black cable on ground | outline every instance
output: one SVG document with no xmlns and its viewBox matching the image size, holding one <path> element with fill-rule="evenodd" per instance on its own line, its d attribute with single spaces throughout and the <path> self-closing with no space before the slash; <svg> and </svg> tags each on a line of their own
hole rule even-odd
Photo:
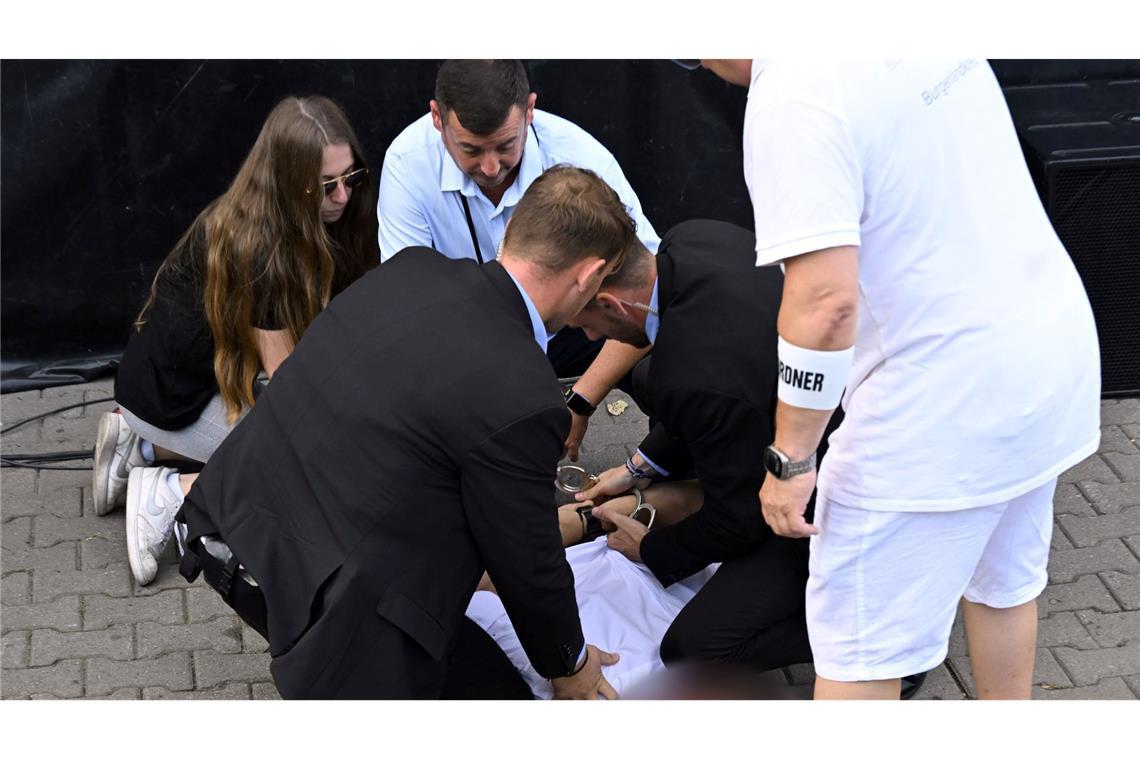
<svg viewBox="0 0 1140 760">
<path fill-rule="evenodd" d="M 0 468 L 18 468 L 42 470 L 71 470 L 75 471 L 90 470 L 90 467 L 46 466 L 42 463 L 69 461 L 92 458 L 94 454 L 93 450 L 88 451 L 56 452 L 44 452 L 24 454 L 12 454 L 0 455 Z M 108 402 L 114 402 L 114 398 L 103 398 L 66 405 L 19 421 L 1 430 L 0 437 L 28 423 L 68 410 Z"/>
</svg>

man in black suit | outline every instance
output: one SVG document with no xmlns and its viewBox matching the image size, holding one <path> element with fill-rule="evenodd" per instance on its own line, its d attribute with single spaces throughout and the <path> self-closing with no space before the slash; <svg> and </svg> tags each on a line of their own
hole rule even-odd
<svg viewBox="0 0 1140 760">
<path fill-rule="evenodd" d="M 653 345 L 653 354 L 634 370 L 634 388 L 639 406 L 659 420 L 627 463 L 602 473 L 599 485 L 579 495 L 582 500 L 613 496 L 663 477 L 695 473 L 704 496 L 700 509 L 678 523 L 649 532 L 639 523 L 597 506 L 595 514 L 618 525 L 609 543 L 632 560 L 643 562 L 666 587 L 717 561 L 724 564 L 682 611 L 662 639 L 661 657 L 667 664 L 686 659 L 741 664 L 764 670 L 812 660 L 804 614 L 804 592 L 807 576 L 808 540 L 776 537 L 765 523 L 756 498 L 764 477 L 763 452 L 773 439 L 773 415 L 776 398 L 777 324 L 783 277 L 778 267 L 755 267 L 754 235 L 729 223 L 699 220 L 677 225 L 664 236 L 656 258 L 644 249 L 629 252 L 620 271 L 606 279 L 596 297 L 570 323 L 584 328 L 592 339 L 599 335 L 640 346 Z"/>
<path fill-rule="evenodd" d="M 583 642 L 571 574 L 563 552 L 550 486 L 571 420 L 555 375 L 544 354 L 546 340 L 586 303 L 636 239 L 634 225 L 613 190 L 587 170 L 556 166 L 533 183 L 513 215 L 498 262 L 455 261 L 426 248 L 407 248 L 337 297 L 314 322 L 243 423 L 225 440 L 187 497 L 179 518 L 188 524 L 188 545 L 201 558 L 204 536 L 226 543 L 233 554 L 226 590 L 238 585 L 243 572 L 254 579 L 263 597 L 274 681 L 286 698 L 432 698 L 444 695 L 455 681 L 483 680 L 457 672 L 473 626 L 463 613 L 485 568 L 499 592 L 535 670 L 552 680 L 556 697 L 617 697 L 599 669 L 617 658 Z"/>
</svg>

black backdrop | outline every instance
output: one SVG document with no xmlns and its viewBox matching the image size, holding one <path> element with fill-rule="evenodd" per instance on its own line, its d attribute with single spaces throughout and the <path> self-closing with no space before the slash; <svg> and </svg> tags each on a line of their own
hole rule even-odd
<svg viewBox="0 0 1140 760">
<path fill-rule="evenodd" d="M 0 68 L 0 167 L 0 273 L 3 279 L 0 347 L 4 391 L 75 381 L 107 371 L 107 359 L 119 353 L 158 264 L 201 208 L 225 189 L 274 103 L 288 94 L 324 93 L 344 105 L 377 176 L 385 148 L 404 126 L 427 111 L 438 61 L 161 61 L 4 61 Z M 599 139 L 618 159 L 659 233 L 685 218 L 713 217 L 752 227 L 751 214 L 741 170 L 741 133 L 746 91 L 727 85 L 707 72 L 689 73 L 666 61 L 533 61 L 527 62 L 539 107 L 571 119 Z M 1114 75 L 1120 65 L 1111 61 L 1011 61 L 994 63 L 1004 83 L 1031 83 Z"/>
</svg>

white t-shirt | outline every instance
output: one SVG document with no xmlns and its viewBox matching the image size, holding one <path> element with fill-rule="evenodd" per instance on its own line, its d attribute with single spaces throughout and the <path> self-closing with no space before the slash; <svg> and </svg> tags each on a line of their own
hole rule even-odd
<svg viewBox="0 0 1140 760">
<path fill-rule="evenodd" d="M 585 641 L 603 650 L 620 654 L 619 663 L 603 668 L 603 675 L 620 695 L 635 683 L 665 668 L 658 653 L 661 639 L 682 608 L 693 598 L 719 565 L 713 565 L 665 589 L 645 566 L 632 562 L 616 551 L 608 549 L 605 536 L 591 542 L 566 549 L 567 560 L 574 574 L 579 613 Z M 541 699 L 550 699 L 553 695 L 551 684 L 533 669 L 498 596 L 492 592 L 478 591 L 474 595 L 465 614 L 492 636 L 521 674 L 534 694 Z"/>
<path fill-rule="evenodd" d="M 1033 489 L 1095 451 L 1099 440 L 1100 356 L 1091 309 L 1077 273 L 1044 212 L 1029 175 L 999 85 L 985 61 L 954 62 L 754 62 L 744 127 L 744 168 L 755 214 L 758 266 L 832 246 L 858 246 L 860 299 L 855 353 L 843 402 L 847 418 L 832 438 L 818 481 L 821 496 L 858 508 L 907 511 L 955 510 L 1003 501 Z"/>
</svg>

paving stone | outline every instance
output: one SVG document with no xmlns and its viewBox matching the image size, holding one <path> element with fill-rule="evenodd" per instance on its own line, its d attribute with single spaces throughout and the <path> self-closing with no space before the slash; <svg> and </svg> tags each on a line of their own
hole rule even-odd
<svg viewBox="0 0 1140 760">
<path fill-rule="evenodd" d="M 1121 482 L 1115 474 L 1099 456 L 1094 454 L 1060 475 L 1058 479 L 1058 483 L 1075 483 L 1096 482 L 1106 484 L 1113 484 Z"/>
<path fill-rule="evenodd" d="M 241 651 L 242 646 L 240 630 L 235 620 L 220 618 L 213 621 L 202 623 L 167 625 L 155 623 L 141 623 L 137 625 L 138 656 L 143 658 L 174 651 L 188 651 L 211 648 L 222 653 L 236 653 Z"/>
<path fill-rule="evenodd" d="M 45 548 L 37 548 L 27 545 L 8 548 L 4 548 L 0 562 L 5 571 L 16 570 L 44 570 L 73 571 L 77 569 L 77 544 L 73 540 Z"/>
<path fill-rule="evenodd" d="M 1055 522 L 1051 536 L 1050 545 L 1051 552 L 1061 550 L 1077 548 L 1075 544 L 1070 539 L 1065 532 L 1063 526 Z"/>
<path fill-rule="evenodd" d="M 154 580 L 146 586 L 138 586 L 132 578 L 133 593 L 138 596 L 147 596 L 157 594 L 167 590 L 177 590 L 182 591 L 187 589 L 191 586 L 179 573 L 178 557 L 174 542 L 170 541 L 159 561 L 158 571 Z M 204 585 L 204 581 L 199 577 L 197 582 Z"/>
<path fill-rule="evenodd" d="M 1130 688 L 1137 697 L 1140 698 L 1140 675 L 1133 675 L 1127 676 L 1122 679 L 1128 684 Z"/>
<path fill-rule="evenodd" d="M 69 660 L 46 667 L 4 670 L 3 677 L 0 681 L 0 690 L 4 699 L 26 698 L 36 695 L 50 695 L 55 698 L 80 697 L 83 693 L 81 660 Z"/>
<path fill-rule="evenodd" d="M 31 666 L 51 665 L 57 661 L 71 658 L 104 657 L 111 659 L 124 660 L 133 658 L 133 639 L 131 625 L 117 625 L 104 630 L 61 633 L 50 629 L 39 629 L 32 632 L 31 639 Z"/>
<path fill-rule="evenodd" d="M 1123 678 L 1114 677 L 1102 679 L 1097 685 L 1068 688 L 1058 688 L 1046 689 L 1037 685 L 1033 686 L 1032 700 L 1128 700 L 1137 699 Z"/>
<path fill-rule="evenodd" d="M 213 689 L 199 689 L 192 691 L 173 691 L 160 687 L 150 687 L 142 690 L 142 698 L 146 700 L 247 700 L 251 699 L 250 685 L 245 683 L 229 683 L 222 687 Z"/>
<path fill-rule="evenodd" d="M 33 581 L 33 600 L 38 604 L 64 595 L 103 594 L 111 596 L 128 596 L 131 590 L 130 572 L 124 566 L 94 570 L 74 571 L 36 570 Z"/>
<path fill-rule="evenodd" d="M 4 482 L 3 517 L 6 521 L 16 517 L 27 516 L 44 516 L 51 515 L 61 518 L 76 518 L 82 516 L 82 493 L 79 487 L 72 485 L 57 487 L 51 487 L 34 492 L 20 495 L 14 498 L 8 492 L 8 471 L 4 470 Z"/>
<path fill-rule="evenodd" d="M 88 696 L 82 698 L 85 700 L 111 700 L 134 701 L 142 699 L 142 690 L 135 687 L 125 687 L 115 691 L 108 695 L 94 696 Z"/>
<path fill-rule="evenodd" d="M 221 654 L 208 650 L 193 652 L 197 688 L 212 688 L 228 681 L 257 682 L 269 678 L 269 669 L 270 657 L 267 653 L 233 654 Z"/>
<path fill-rule="evenodd" d="M 1101 415 L 1101 425 L 1117 425 L 1140 424 L 1140 399 L 1117 399 L 1116 403 L 1102 402 Z"/>
<path fill-rule="evenodd" d="M 1075 484 L 1068 483 L 1058 484 L 1054 497 L 1054 511 L 1055 515 L 1070 514 L 1084 516 L 1095 516 L 1097 513 Z"/>
<path fill-rule="evenodd" d="M 91 486 L 91 474 L 89 468 L 79 470 L 40 470 L 37 482 L 37 489 L 39 493 L 45 494 L 57 491 L 66 491 Z"/>
<path fill-rule="evenodd" d="M 1060 612 L 1041 619 L 1038 623 L 1037 646 L 1042 647 L 1068 646 L 1080 649 L 1098 649 L 1098 643 L 1082 623 L 1083 619 L 1073 612 Z"/>
<path fill-rule="evenodd" d="M 1070 515 L 1061 515 L 1057 519 L 1067 535 L 1077 547 L 1092 547 L 1104 539 L 1129 537 L 1140 535 L 1140 508 L 1130 508 L 1119 513 L 1093 517 L 1081 517 Z"/>
<path fill-rule="evenodd" d="M 1140 448 L 1140 424 L 1127 424 L 1120 427 L 1122 431 L 1132 444 Z"/>
<path fill-rule="evenodd" d="M 187 605 L 188 619 L 191 623 L 200 622 L 221 616 L 237 619 L 236 613 L 225 603 L 217 592 L 205 585 L 197 583 L 193 586 L 189 586 L 185 592 Z"/>
<path fill-rule="evenodd" d="M 1112 485 L 1108 485 L 1097 483 L 1081 483 L 1079 487 L 1096 511 L 1101 514 L 1109 514 L 1116 513 L 1127 507 L 1140 506 L 1140 483 L 1134 482 L 1126 482 Z"/>
<path fill-rule="evenodd" d="M 97 419 L 86 418 L 74 419 L 68 419 L 56 414 L 43 420 L 40 434 L 42 443 L 46 450 L 66 450 L 70 451 L 89 450 L 93 449 L 97 432 Z"/>
<path fill-rule="evenodd" d="M 1072 678 L 1073 684 L 1077 686 L 1094 685 L 1103 678 L 1115 676 L 1140 674 L 1140 640 L 1129 644 L 1114 648 L 1085 651 L 1064 647 L 1058 647 L 1052 650 Z"/>
<path fill-rule="evenodd" d="M 1115 598 L 1119 600 L 1120 606 L 1127 610 L 1140 610 L 1140 576 L 1114 571 L 1107 571 L 1099 574 L 1100 578 Z"/>
<path fill-rule="evenodd" d="M 942 664 L 928 673 L 926 680 L 918 693 L 913 699 L 917 701 L 923 700 L 934 701 L 950 701 L 965 700 L 967 696 L 951 675 L 946 665 Z"/>
<path fill-rule="evenodd" d="M 968 655 L 968 650 L 963 618 L 961 608 L 959 604 L 959 609 L 951 629 L 948 644 L 948 658 L 950 658 Z"/>
<path fill-rule="evenodd" d="M 13 630 L 28 630 L 40 628 L 49 628 L 61 631 L 73 631 L 81 629 L 80 600 L 78 596 L 60 598 L 41 604 L 32 604 L 16 606 L 5 606 L 0 617 L 4 631 Z"/>
<path fill-rule="evenodd" d="M 1115 570 L 1127 573 L 1140 573 L 1140 560 L 1118 539 L 1111 539 L 1089 548 L 1082 548 L 1053 552 L 1048 564 L 1049 579 L 1051 583 L 1068 583 L 1083 575 L 1100 571 Z"/>
<path fill-rule="evenodd" d="M 13 631 L 0 636 L 0 647 L 2 647 L 2 668 L 6 670 L 17 668 L 26 668 L 29 664 L 29 649 L 30 631 Z"/>
<path fill-rule="evenodd" d="M 93 515 L 80 517 L 76 516 L 64 519 L 54 515 L 42 515 L 36 518 L 34 525 L 34 546 L 39 547 L 49 547 L 61 542 L 99 538 L 122 545 L 125 540 L 125 523 L 122 511 L 101 517 Z M 125 544 L 122 551 L 125 557 Z"/>
<path fill-rule="evenodd" d="M 1120 647 L 1136 642 L 1140 642 L 1140 611 L 1129 611 L 1105 614 L 1090 610 L 1086 610 L 1075 614 L 1083 626 L 1100 647 Z"/>
<path fill-rule="evenodd" d="M 251 683 L 251 689 L 252 699 L 257 700 L 280 700 L 281 698 L 275 686 L 272 682 Z"/>
<path fill-rule="evenodd" d="M 111 597 L 96 595 L 83 597 L 83 622 L 86 629 L 91 630 L 101 629 L 120 623 L 140 623 L 149 622 L 165 624 L 175 624 L 184 622 L 184 611 L 181 593 L 177 591 L 168 591 L 161 594 L 145 597 Z"/>
<path fill-rule="evenodd" d="M 1102 427 L 1101 441 L 1098 452 L 1102 454 L 1113 452 L 1123 454 L 1135 454 L 1140 453 L 1140 448 L 1134 440 L 1137 436 L 1129 436 L 1123 427 L 1112 425 Z"/>
<path fill-rule="evenodd" d="M 170 654 L 150 660 L 118 661 L 101 658 L 89 659 L 87 666 L 87 693 L 93 696 L 108 695 L 120 688 L 129 686 L 138 687 L 161 686 L 173 691 L 191 690 L 194 686 L 191 669 L 190 653 L 186 652 L 175 652 Z"/>
<path fill-rule="evenodd" d="M 12 605 L 28 605 L 31 601 L 31 572 L 22 572 L 4 573 L 2 580 L 2 587 L 0 587 L 0 600 L 5 606 Z"/>
<path fill-rule="evenodd" d="M 247 652 L 261 653 L 269 651 L 269 644 L 259 633 L 243 622 L 241 623 L 242 641 L 242 651 Z"/>
<path fill-rule="evenodd" d="M 1110 452 L 1103 455 L 1104 459 L 1121 479 L 1126 482 L 1140 482 L 1140 451 L 1134 453 L 1126 454 Z"/>
<path fill-rule="evenodd" d="M 17 515 L 10 512 L 10 508 L 17 502 L 22 501 L 36 493 L 37 471 L 29 469 L 4 468 L 0 484 L 0 519 L 7 521 L 12 517 Z M 3 438 L 0 442 L 4 451 L 8 453 L 7 439 Z"/>
<path fill-rule="evenodd" d="M 78 542 L 80 557 L 80 568 L 86 570 L 93 570 L 116 566 L 129 566 L 129 562 L 125 540 L 124 536 L 120 535 L 113 539 L 94 537 Z"/>
<path fill-rule="evenodd" d="M 6 550 L 25 547 L 31 543 L 32 516 L 15 517 L 5 522 L 0 533 L 0 547 Z"/>
</svg>

